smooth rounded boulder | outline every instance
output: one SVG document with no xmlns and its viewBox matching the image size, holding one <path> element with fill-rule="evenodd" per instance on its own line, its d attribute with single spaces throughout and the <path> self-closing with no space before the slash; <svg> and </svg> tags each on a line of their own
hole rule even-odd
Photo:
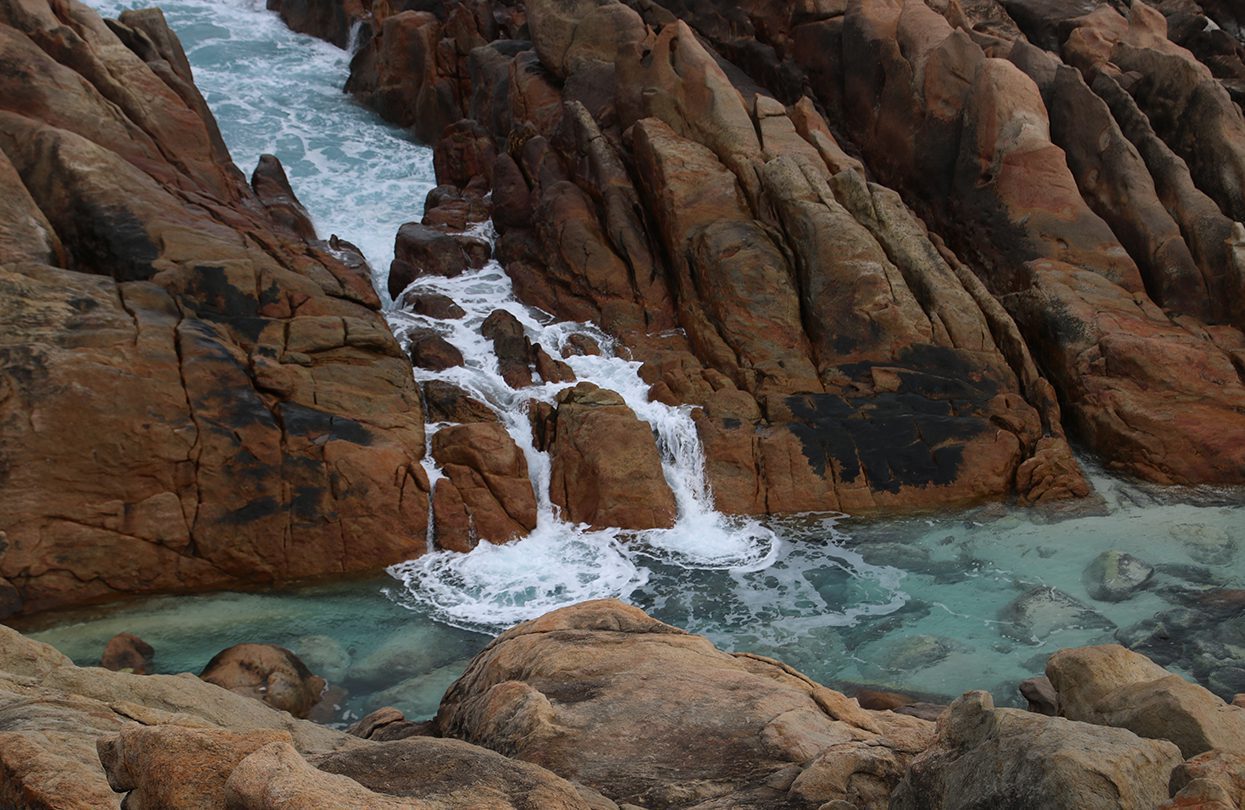
<svg viewBox="0 0 1245 810">
<path fill-rule="evenodd" d="M 289 650 L 275 645 L 245 643 L 226 648 L 211 659 L 199 676 L 203 680 L 233 692 L 261 700 L 274 708 L 284 710 L 297 717 L 306 717 L 322 696 L 326 685 L 324 679 L 311 673 L 299 658 Z"/>
</svg>

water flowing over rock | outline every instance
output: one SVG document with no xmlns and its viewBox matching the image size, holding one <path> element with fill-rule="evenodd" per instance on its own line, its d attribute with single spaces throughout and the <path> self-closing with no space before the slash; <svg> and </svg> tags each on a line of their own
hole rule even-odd
<svg viewBox="0 0 1245 810">
<path fill-rule="evenodd" d="M 5 472 L 0 494 L 0 573 L 6 614 L 146 592 L 207 588 L 369 570 L 422 553 L 428 506 L 422 410 L 409 365 L 378 311 L 379 301 L 358 254 L 316 239 L 275 158 L 263 159 L 250 187 L 230 160 L 213 118 L 194 86 L 187 59 L 159 11 L 128 12 L 109 24 L 80 2 L 14 2 L 0 3 L 0 50 L 7 68 L 0 77 L 0 216 L 0 357 L 0 466 Z"/>
</svg>

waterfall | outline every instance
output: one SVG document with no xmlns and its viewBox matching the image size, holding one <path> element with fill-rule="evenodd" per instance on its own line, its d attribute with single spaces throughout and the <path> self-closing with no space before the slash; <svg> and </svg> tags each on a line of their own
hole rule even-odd
<svg viewBox="0 0 1245 810">
<path fill-rule="evenodd" d="M 434 293 L 452 298 L 467 314 L 453 321 L 416 314 L 395 303 L 386 312 L 391 328 L 405 346 L 415 330 L 433 329 L 462 353 L 465 365 L 441 371 L 414 369 L 418 381 L 442 380 L 457 386 L 490 408 L 524 454 L 538 507 L 537 527 L 528 537 L 499 546 L 484 542 L 467 554 L 439 550 L 389 569 L 406 586 L 402 598 L 429 607 L 448 622 L 461 626 L 499 627 L 542 614 L 553 608 L 591 597 L 627 596 L 649 579 L 646 558 L 685 568 L 748 571 L 764 569 L 777 558 L 781 542 L 771 530 L 755 519 L 727 517 L 716 510 L 706 481 L 704 453 L 688 406 L 676 407 L 648 400 L 648 387 L 639 376 L 640 363 L 620 356 L 613 339 L 591 324 L 561 321 L 518 301 L 503 266 L 494 261 L 452 278 L 426 276 L 416 279 L 402 295 Z M 677 519 L 673 528 L 632 532 L 613 529 L 595 531 L 567 522 L 550 499 L 550 456 L 535 447 L 528 412 L 531 400 L 554 404 L 558 393 L 576 383 L 540 383 L 515 391 L 502 378 L 492 342 L 481 335 L 479 326 L 498 308 L 510 313 L 521 323 L 530 342 L 556 358 L 573 335 L 587 336 L 601 346 L 601 355 L 565 357 L 578 379 L 619 393 L 631 409 L 652 428 L 661 457 L 664 476 L 676 499 Z M 469 232 L 493 244 L 496 235 L 490 222 Z M 427 460 L 430 475 L 440 476 L 434 462 Z"/>
</svg>

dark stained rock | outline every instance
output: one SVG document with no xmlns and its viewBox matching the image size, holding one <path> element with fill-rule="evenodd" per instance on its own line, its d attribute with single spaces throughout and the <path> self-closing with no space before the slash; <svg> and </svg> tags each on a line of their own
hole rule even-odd
<svg viewBox="0 0 1245 810">
<path fill-rule="evenodd" d="M 419 292 L 413 290 L 402 297 L 401 302 L 402 307 L 414 313 L 442 320 L 457 320 L 465 317 L 466 313 L 457 303 L 447 296 L 435 293 Z"/>
<path fill-rule="evenodd" d="M 482 402 L 470 396 L 462 389 L 450 383 L 439 380 L 429 380 L 423 384 L 426 413 L 430 422 L 453 422 L 457 423 L 480 422 L 497 422 L 498 418 L 495 412 Z"/>
<path fill-rule="evenodd" d="M 442 371 L 449 368 L 463 365 L 464 359 L 461 351 L 433 329 L 420 329 L 414 331 L 408 336 L 410 357 L 413 365 L 422 368 L 437 371 Z"/>
<path fill-rule="evenodd" d="M 106 645 L 100 660 L 100 667 L 115 671 L 127 671 L 140 675 L 149 674 L 152 670 L 154 651 L 150 645 L 137 636 L 129 633 L 122 633 L 113 637 Z"/>
<path fill-rule="evenodd" d="M 296 717 L 306 717 L 314 705 L 319 702 L 326 685 L 324 679 L 311 673 L 298 657 L 287 649 L 273 645 L 246 643 L 225 649 L 211 659 L 199 676 L 203 680 L 233 692 L 260 700 L 277 709 L 287 711 Z"/>
<path fill-rule="evenodd" d="M 481 326 L 481 333 L 493 342 L 494 352 L 498 359 L 501 375 L 511 387 L 518 389 L 532 384 L 531 369 L 531 347 L 522 325 L 514 315 L 507 311 L 499 309 L 490 314 Z"/>
<path fill-rule="evenodd" d="M 469 423 L 443 428 L 432 436 L 432 454 L 456 491 L 472 538 L 501 543 L 524 536 L 536 526 L 536 503 L 530 482 L 527 463 L 521 451 L 502 425 L 495 421 Z M 440 493 L 443 481 L 437 484 L 434 506 L 438 542 L 442 542 L 442 526 L 451 514 L 439 511 L 444 504 Z M 453 504 L 445 503 L 447 509 Z"/>
<path fill-rule="evenodd" d="M 422 410 L 410 369 L 378 310 L 380 304 L 361 256 L 315 239 L 276 162 L 264 160 L 250 184 L 230 161 L 213 118 L 192 83 L 185 56 L 159 11 L 131 12 L 109 25 L 82 4 L 33 2 L 0 15 L 0 149 L 0 220 L 0 370 L 0 469 L 15 471 L 0 488 L 0 530 L 8 540 L 0 559 L 6 606 L 30 611 L 133 594 L 263 583 L 368 570 L 422 554 L 428 504 Z"/>
<path fill-rule="evenodd" d="M 397 298 L 412 281 L 425 275 L 452 277 L 459 275 L 468 268 L 468 259 L 457 239 L 443 231 L 416 223 L 406 223 L 399 229 L 395 242 L 395 256 L 389 272 L 388 289 L 391 297 Z"/>
</svg>

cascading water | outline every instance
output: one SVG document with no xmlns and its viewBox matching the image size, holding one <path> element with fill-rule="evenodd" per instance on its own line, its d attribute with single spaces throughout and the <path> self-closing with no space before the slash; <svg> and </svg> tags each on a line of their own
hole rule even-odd
<svg viewBox="0 0 1245 810">
<path fill-rule="evenodd" d="M 428 605 L 447 621 L 456 625 L 499 628 L 581 599 L 605 596 L 627 597 L 650 578 L 642 560 L 655 557 L 675 566 L 746 571 L 766 568 L 778 557 L 780 540 L 756 520 L 728 518 L 715 510 L 704 477 L 704 456 L 688 409 L 648 401 L 646 384 L 638 376 L 639 363 L 617 356 L 611 338 L 590 325 L 558 321 L 517 301 L 505 270 L 492 260 L 485 267 L 451 278 L 425 276 L 414 281 L 403 294 L 434 293 L 452 298 L 467 314 L 458 319 L 432 318 L 394 305 L 387 314 L 391 327 L 404 343 L 414 330 L 434 329 L 462 352 L 466 364 L 441 371 L 415 370 L 416 379 L 448 381 L 490 406 L 525 455 L 538 505 L 538 525 L 529 537 L 499 547 L 485 542 L 469 553 L 435 552 L 389 569 L 405 584 L 403 599 Z M 480 326 L 494 310 L 506 310 L 521 322 L 530 341 L 555 358 L 574 334 L 586 335 L 603 347 L 600 356 L 572 355 L 566 359 L 578 379 L 618 392 L 636 413 L 653 428 L 662 457 L 664 475 L 675 495 L 679 518 L 673 528 L 624 533 L 617 529 L 594 531 L 563 521 L 549 497 L 550 460 L 534 446 L 527 408 L 533 400 L 553 403 L 558 393 L 574 383 L 546 383 L 515 390 L 504 381 L 491 342 L 480 334 Z M 492 242 L 493 232 L 487 223 L 471 233 Z M 429 461 L 430 475 L 440 476 Z"/>
<path fill-rule="evenodd" d="M 1175 627 L 1188 654 L 1170 662 L 1177 669 L 1222 658 L 1215 635 L 1229 623 L 1190 608 L 1199 589 L 1245 587 L 1245 513 L 1238 494 L 1159 494 L 1094 473 L 1103 509 L 1058 522 L 998 504 L 979 511 L 860 521 L 834 516 L 796 516 L 762 522 L 724 518 L 704 488 L 703 461 L 688 412 L 648 401 L 636 364 L 616 355 L 606 337 L 585 324 L 557 323 L 516 301 L 504 270 L 492 264 L 454 279 L 420 278 L 417 288 L 447 294 L 468 312 L 463 320 L 431 322 L 395 308 L 387 313 L 399 336 L 421 326 L 440 330 L 468 359 L 464 367 L 418 377 L 449 380 L 494 409 L 525 452 L 539 503 L 539 526 L 528 538 L 501 546 L 485 543 L 469 554 L 435 552 L 395 570 L 403 582 L 346 583 L 292 592 L 164 597 L 76 613 L 37 634 L 83 664 L 95 664 L 105 641 L 117 632 L 136 632 L 155 646 L 161 672 L 197 671 L 223 647 L 246 640 L 283 644 L 350 693 L 344 716 L 394 704 L 412 716 L 427 716 L 487 636 L 450 627 L 490 631 L 564 603 L 606 595 L 623 596 L 663 620 L 708 636 L 721 646 L 773 655 L 826 683 L 865 682 L 893 689 L 955 694 L 967 688 L 991 688 L 998 703 L 1016 703 L 1015 683 L 1041 670 L 1046 654 L 1061 647 L 1118 640 L 1144 648 L 1151 634 Z M 361 246 L 380 275 L 389 266 L 399 225 L 419 218 L 423 200 L 434 184 L 431 153 L 342 94 L 349 53 L 290 31 L 258 0 L 162 0 L 166 15 L 185 45 L 197 81 L 239 166 L 248 167 L 264 152 L 276 153 L 322 235 L 335 233 Z M 603 344 L 603 356 L 568 359 L 578 377 L 616 391 L 655 431 L 679 511 L 675 528 L 650 532 L 588 531 L 560 520 L 548 499 L 549 458 L 534 449 L 524 408 L 532 398 L 549 402 L 564 385 L 537 385 L 515 392 L 500 379 L 490 343 L 478 333 L 483 318 L 499 307 L 519 318 L 529 338 L 555 357 L 570 335 L 585 331 Z M 1095 601 L 1082 576 L 1097 555 L 1109 549 L 1137 556 L 1156 569 L 1151 583 L 1123 603 Z M 1083 613 L 1039 597 L 1053 587 L 1102 618 L 1086 625 Z M 87 0 L 108 17 L 152 0 Z"/>
</svg>

